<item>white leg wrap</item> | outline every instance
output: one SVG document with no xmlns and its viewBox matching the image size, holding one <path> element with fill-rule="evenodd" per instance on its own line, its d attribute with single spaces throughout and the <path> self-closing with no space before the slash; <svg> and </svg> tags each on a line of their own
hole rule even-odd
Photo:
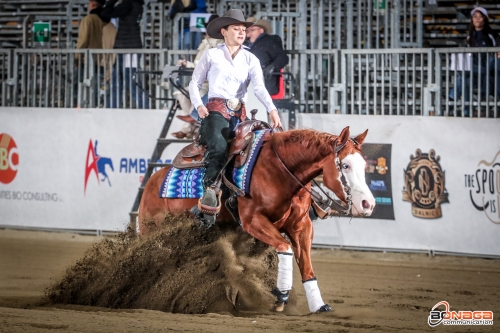
<svg viewBox="0 0 500 333">
<path fill-rule="evenodd" d="M 306 293 L 306 297 L 307 299 L 310 312 L 315 312 L 319 310 L 321 306 L 325 304 L 322 299 L 318 285 L 317 280 L 311 280 L 313 281 L 308 281 L 303 283 L 304 288 Z"/>
<path fill-rule="evenodd" d="M 278 267 L 277 288 L 282 292 L 287 291 L 292 289 L 293 279 L 293 252 L 290 247 L 285 253 L 278 253 L 278 257 L 279 261 Z"/>
</svg>

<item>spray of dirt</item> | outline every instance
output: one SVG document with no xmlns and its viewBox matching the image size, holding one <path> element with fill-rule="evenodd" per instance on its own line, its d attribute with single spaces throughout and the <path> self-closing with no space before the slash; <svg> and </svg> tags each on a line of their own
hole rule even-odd
<svg viewBox="0 0 500 333">
<path fill-rule="evenodd" d="M 210 229 L 200 229 L 192 218 L 180 216 L 167 216 L 162 227 L 150 235 L 137 237 L 130 231 L 97 243 L 73 266 L 67 269 L 65 276 L 45 292 L 49 302 L 54 303 L 86 305 L 113 308 L 136 308 L 151 309 L 177 313 L 224 313 L 243 314 L 247 312 L 265 313 L 271 311 L 275 300 L 270 292 L 276 284 L 277 260 L 274 249 L 256 240 L 245 233 L 233 223 L 218 223 Z"/>
</svg>

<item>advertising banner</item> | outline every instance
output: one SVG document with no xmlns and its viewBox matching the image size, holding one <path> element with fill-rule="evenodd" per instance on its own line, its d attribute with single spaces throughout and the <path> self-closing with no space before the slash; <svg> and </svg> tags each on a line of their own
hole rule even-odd
<svg viewBox="0 0 500 333">
<path fill-rule="evenodd" d="M 496 256 L 500 255 L 500 133 L 500 119 L 469 119 L 434 117 L 368 116 L 317 114 L 298 114 L 298 126 L 338 134 L 348 125 L 352 136 L 369 130 L 363 149 L 363 156 L 366 162 L 366 181 L 376 200 L 375 210 L 370 218 L 333 217 L 315 222 L 314 245 L 319 246 L 336 246 L 445 252 Z M 20 227 L 89 230 L 122 231 L 128 226 L 130 212 L 168 110 L 47 109 L 13 108 L 0 108 L 0 225 Z M 169 162 L 185 144 L 174 144 L 167 147 L 161 157 L 161 162 Z M 180 120 L 175 119 L 170 132 L 178 130 Z"/>
<path fill-rule="evenodd" d="M 371 218 L 331 218 L 316 222 L 314 244 L 327 245 L 450 252 L 467 254 L 500 255 L 500 138 L 500 119 L 469 119 L 434 117 L 377 116 L 298 114 L 298 123 L 300 128 L 312 128 L 338 135 L 344 127 L 349 126 L 352 136 L 369 129 L 362 151 L 366 162 L 366 180 L 376 200 L 376 207 Z"/>
<path fill-rule="evenodd" d="M 125 230 L 129 220 L 129 215 L 162 126 L 168 110 L 54 109 L 0 108 L 0 225 L 64 229 L 119 231 Z"/>
</svg>

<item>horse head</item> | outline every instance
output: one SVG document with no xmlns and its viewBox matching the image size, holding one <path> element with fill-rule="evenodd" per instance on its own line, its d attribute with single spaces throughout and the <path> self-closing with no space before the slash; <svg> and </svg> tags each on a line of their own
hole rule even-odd
<svg viewBox="0 0 500 333">
<path fill-rule="evenodd" d="M 334 192 L 337 197 L 345 203 L 348 203 L 349 189 L 350 191 L 352 206 L 352 216 L 367 217 L 371 215 L 375 206 L 375 200 L 371 192 L 366 183 L 365 176 L 365 169 L 366 163 L 361 154 L 362 150 L 362 145 L 367 134 L 368 130 L 353 138 L 350 137 L 350 132 L 349 127 L 345 127 L 336 139 L 332 141 L 333 153 L 325 159 L 323 167 L 323 181 L 325 186 L 329 189 Z"/>
</svg>

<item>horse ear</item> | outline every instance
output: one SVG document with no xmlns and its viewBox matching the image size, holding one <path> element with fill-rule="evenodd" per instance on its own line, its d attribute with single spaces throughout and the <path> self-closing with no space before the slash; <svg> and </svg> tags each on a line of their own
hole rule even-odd
<svg viewBox="0 0 500 333">
<path fill-rule="evenodd" d="M 354 141 L 358 143 L 360 147 L 362 145 L 365 139 L 368 132 L 368 128 L 366 131 L 358 135 L 354 138 Z"/>
<path fill-rule="evenodd" d="M 348 140 L 350 136 L 350 134 L 349 125 L 342 130 L 342 131 L 337 140 L 338 140 L 338 145 L 344 145 Z"/>
</svg>

